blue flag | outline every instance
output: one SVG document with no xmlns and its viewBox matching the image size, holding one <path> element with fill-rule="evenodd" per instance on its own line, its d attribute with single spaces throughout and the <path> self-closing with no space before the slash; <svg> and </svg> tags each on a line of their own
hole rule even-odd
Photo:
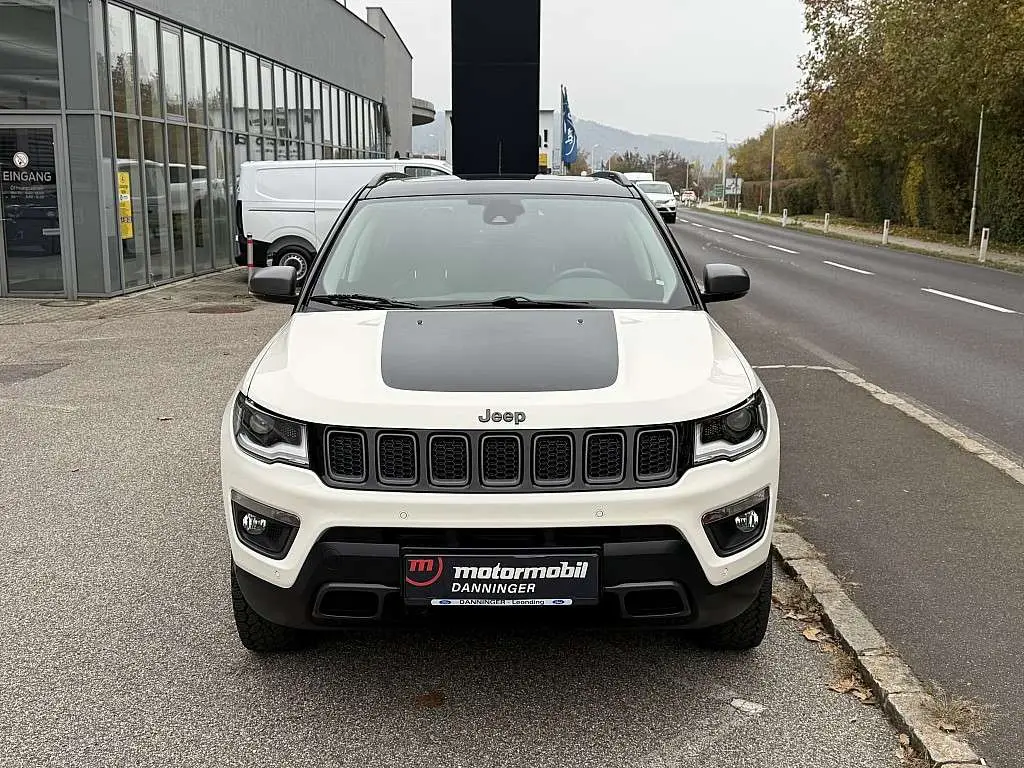
<svg viewBox="0 0 1024 768">
<path fill-rule="evenodd" d="M 565 164 L 572 164 L 578 159 L 578 144 L 577 135 L 569 106 L 567 92 L 563 84 L 562 89 L 562 159 Z"/>
</svg>

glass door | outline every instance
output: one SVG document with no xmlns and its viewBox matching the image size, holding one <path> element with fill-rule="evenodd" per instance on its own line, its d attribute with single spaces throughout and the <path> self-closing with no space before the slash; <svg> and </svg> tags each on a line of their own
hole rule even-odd
<svg viewBox="0 0 1024 768">
<path fill-rule="evenodd" d="M 58 200 L 58 178 L 53 128 L 44 127 L 0 127 L 0 260 L 0 294 L 34 293 L 64 293 L 65 286 L 62 258 L 60 216 Z"/>
</svg>

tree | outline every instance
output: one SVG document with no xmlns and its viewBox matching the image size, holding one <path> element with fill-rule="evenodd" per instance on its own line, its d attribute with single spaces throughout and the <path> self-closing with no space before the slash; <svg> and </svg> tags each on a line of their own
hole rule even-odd
<svg viewBox="0 0 1024 768">
<path fill-rule="evenodd" d="M 802 60 L 803 82 L 792 100 L 804 148 L 790 155 L 781 147 L 776 159 L 776 175 L 819 178 L 819 194 L 837 212 L 873 219 L 887 218 L 964 233 L 969 218 L 978 114 L 983 104 L 986 109 L 986 134 L 980 207 L 1000 240 L 1024 242 L 1024 192 L 1017 173 L 1004 173 L 1004 169 L 1024 167 L 1024 90 L 1020 85 L 1024 64 L 1024 2 L 1011 0 L 805 0 L 805 23 L 812 47 Z M 763 153 L 757 145 L 736 156 L 738 163 L 760 175 Z"/>
<path fill-rule="evenodd" d="M 589 154 L 584 150 L 579 150 L 576 161 L 570 165 L 567 165 L 567 175 L 579 176 L 593 172 L 589 163 Z"/>
</svg>

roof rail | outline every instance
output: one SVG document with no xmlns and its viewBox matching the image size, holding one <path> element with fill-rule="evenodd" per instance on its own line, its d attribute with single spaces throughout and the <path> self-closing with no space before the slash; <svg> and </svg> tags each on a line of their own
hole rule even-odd
<svg viewBox="0 0 1024 768">
<path fill-rule="evenodd" d="M 606 170 L 598 170 L 590 172 L 590 176 L 594 178 L 602 178 L 611 180 L 625 187 L 631 187 L 635 186 L 634 183 L 621 172 Z"/>
<path fill-rule="evenodd" d="M 397 171 L 391 171 L 389 172 L 385 172 L 373 178 L 366 186 L 369 190 L 375 188 L 391 180 L 407 179 L 412 178 L 409 174 Z"/>
</svg>

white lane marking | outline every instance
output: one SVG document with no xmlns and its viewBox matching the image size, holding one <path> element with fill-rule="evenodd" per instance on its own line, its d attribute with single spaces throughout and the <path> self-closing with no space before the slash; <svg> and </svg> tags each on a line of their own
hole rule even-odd
<svg viewBox="0 0 1024 768">
<path fill-rule="evenodd" d="M 847 370 L 841 368 L 826 366 L 790 364 L 791 365 L 764 365 L 752 366 L 756 370 L 794 369 L 799 370 L 824 371 L 832 373 L 867 392 L 884 404 L 895 408 L 934 431 L 967 452 L 973 454 L 1024 486 L 1024 468 L 1009 456 L 1001 453 L 976 440 L 958 428 L 950 421 L 935 415 Z"/>
<path fill-rule="evenodd" d="M 1016 311 L 979 301 L 961 296 L 934 289 L 926 288 L 921 288 L 922 291 L 981 307 L 1002 313 L 1013 314 L 1020 314 Z"/>
<path fill-rule="evenodd" d="M 708 226 L 709 230 L 718 233 L 724 233 L 724 230 L 722 230 L 712 227 Z"/>
<path fill-rule="evenodd" d="M 689 220 L 683 219 L 681 218 L 678 220 L 682 223 L 690 223 Z"/>
<path fill-rule="evenodd" d="M 739 234 L 731 233 L 732 237 L 748 242 L 756 242 L 753 239 Z"/>
<path fill-rule="evenodd" d="M 834 267 L 854 272 L 865 275 L 874 275 L 875 273 L 857 268 L 852 267 L 831 261 L 825 260 L 823 263 Z"/>
<path fill-rule="evenodd" d="M 769 244 L 765 244 L 770 248 L 791 254 L 798 254 L 799 252 L 782 247 Z"/>
<path fill-rule="evenodd" d="M 705 226 L 704 225 L 694 222 L 690 222 L 692 226 L 699 227 L 697 228 L 702 228 Z"/>
</svg>

